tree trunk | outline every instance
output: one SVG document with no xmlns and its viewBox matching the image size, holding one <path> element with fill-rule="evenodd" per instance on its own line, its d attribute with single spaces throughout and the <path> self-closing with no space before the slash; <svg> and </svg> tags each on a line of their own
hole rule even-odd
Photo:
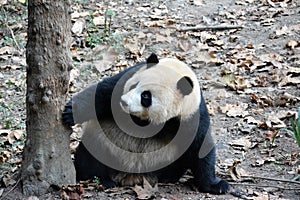
<svg viewBox="0 0 300 200">
<path fill-rule="evenodd" d="M 27 55 L 27 92 L 26 101 L 27 117 L 26 126 L 27 138 L 23 154 L 23 162 L 21 171 L 21 175 L 23 186 L 23 191 L 25 195 L 40 195 L 44 194 L 52 187 L 59 187 L 63 184 L 75 184 L 75 170 L 71 158 L 69 145 L 70 139 L 68 130 L 62 125 L 61 118 L 62 105 L 65 105 L 66 95 L 68 88 L 69 76 L 69 72 L 72 67 L 70 53 L 70 41 L 71 37 L 70 0 L 59 0 L 55 1 L 47 0 L 28 0 L 28 39 L 26 57 Z"/>
</svg>

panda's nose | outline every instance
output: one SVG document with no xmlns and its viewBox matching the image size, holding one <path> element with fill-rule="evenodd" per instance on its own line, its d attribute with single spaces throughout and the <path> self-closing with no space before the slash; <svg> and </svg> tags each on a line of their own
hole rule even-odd
<svg viewBox="0 0 300 200">
<path fill-rule="evenodd" d="M 128 106 L 127 102 L 121 99 L 121 104 L 123 107 L 127 107 Z"/>
</svg>

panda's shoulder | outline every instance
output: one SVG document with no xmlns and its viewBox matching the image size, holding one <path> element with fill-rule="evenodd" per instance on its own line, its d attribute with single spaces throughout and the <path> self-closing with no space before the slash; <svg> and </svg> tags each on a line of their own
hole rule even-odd
<svg viewBox="0 0 300 200">
<path fill-rule="evenodd" d="M 146 62 L 141 62 L 124 70 L 113 76 L 104 78 L 103 80 L 98 83 L 98 84 L 105 85 L 110 86 L 108 85 L 113 85 L 117 82 L 122 78 L 124 82 L 125 81 L 126 81 L 136 73 L 142 69 L 143 67 L 146 68 Z"/>
</svg>

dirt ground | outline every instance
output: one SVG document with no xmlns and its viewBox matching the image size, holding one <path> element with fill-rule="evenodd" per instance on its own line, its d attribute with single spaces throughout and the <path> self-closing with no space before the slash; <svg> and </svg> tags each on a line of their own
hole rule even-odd
<svg viewBox="0 0 300 200">
<path fill-rule="evenodd" d="M 300 199 L 300 149 L 295 139 L 286 129 L 291 129 L 290 119 L 297 117 L 297 110 L 300 105 L 300 2 L 296 0 L 230 0 L 210 1 L 206 0 L 146 1 L 127 0 L 110 2 L 77 0 L 72 2 L 73 40 L 71 50 L 75 68 L 72 72 L 72 81 L 70 87 L 71 95 L 93 82 L 117 73 L 121 70 L 145 59 L 153 51 L 160 57 L 175 57 L 189 64 L 194 70 L 199 78 L 211 116 L 218 157 L 217 162 L 217 175 L 230 182 L 232 189 L 227 195 L 215 195 L 199 193 L 192 184 L 192 176 L 188 172 L 177 184 L 159 184 L 155 191 L 150 192 L 150 199 L 170 200 L 209 199 Z M 36 197 L 22 197 L 20 190 L 18 172 L 22 159 L 21 155 L 25 136 L 25 84 L 26 70 L 25 54 L 26 32 L 26 7 L 19 2 L 8 3 L 3 0 L 1 10 L 0 21 L 3 25 L 0 29 L 0 84 L 0 199 L 39 199 Z M 102 191 L 90 186 L 85 188 L 84 199 L 137 199 L 140 195 L 132 188 L 116 188 Z M 110 11 L 111 21 L 108 17 L 106 29 L 110 32 L 107 37 L 103 37 L 105 11 Z M 40 199 L 61 199 L 60 191 L 47 194 Z M 72 136 L 71 150 L 77 145 L 78 136 L 75 132 Z M 187 30 L 185 29 L 198 26 L 198 30 Z"/>
</svg>

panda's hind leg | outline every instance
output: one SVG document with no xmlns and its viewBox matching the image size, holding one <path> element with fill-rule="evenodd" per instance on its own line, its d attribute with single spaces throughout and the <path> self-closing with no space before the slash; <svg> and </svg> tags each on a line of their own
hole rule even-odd
<svg viewBox="0 0 300 200">
<path fill-rule="evenodd" d="M 226 181 L 216 177 L 215 174 L 215 149 L 213 149 L 206 157 L 202 158 L 197 158 L 193 164 L 192 168 L 191 168 L 194 175 L 195 182 L 196 186 L 200 192 L 208 192 L 214 194 L 223 194 L 229 191 L 230 187 L 228 183 Z"/>
<path fill-rule="evenodd" d="M 83 143 L 80 143 L 76 151 L 75 155 L 75 159 L 74 163 L 76 171 L 76 179 L 79 181 L 90 180 L 94 180 L 97 176 L 100 180 L 100 183 L 106 188 L 116 187 L 117 186 L 116 182 L 113 181 L 109 175 L 111 172 L 109 168 L 100 162 L 91 155 L 85 147 Z"/>
</svg>

